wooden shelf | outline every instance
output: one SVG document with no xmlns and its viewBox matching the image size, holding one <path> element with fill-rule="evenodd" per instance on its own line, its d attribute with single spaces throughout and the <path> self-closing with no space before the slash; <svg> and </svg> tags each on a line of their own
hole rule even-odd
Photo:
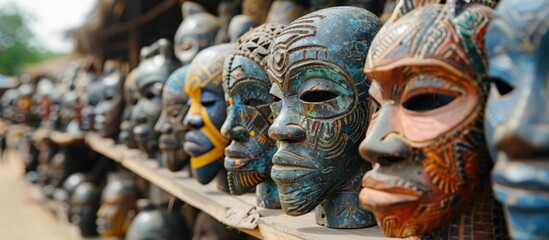
<svg viewBox="0 0 549 240">
<path fill-rule="evenodd" d="M 49 139 L 50 139 L 57 144 L 62 145 L 62 146 L 76 144 L 80 144 L 85 142 L 84 134 L 82 133 L 78 134 L 72 133 L 68 133 L 55 131 L 51 131 L 49 135 Z"/>
<path fill-rule="evenodd" d="M 95 151 L 117 162 L 126 168 L 172 195 L 210 215 L 219 221 L 229 226 L 261 239 L 285 240 L 296 239 L 317 239 L 321 240 L 336 239 L 347 239 L 352 240 L 357 239 L 386 239 L 377 226 L 369 228 L 344 230 L 327 228 L 316 225 L 314 213 L 310 213 L 299 217 L 294 217 L 286 215 L 280 210 L 266 209 L 256 206 L 255 195 L 250 193 L 240 196 L 234 196 L 218 190 L 215 181 L 207 185 L 202 185 L 188 175 L 188 171 L 172 172 L 163 168 L 159 168 L 157 160 L 147 159 L 145 154 L 139 150 L 129 149 L 122 145 L 116 145 L 113 140 L 102 138 L 93 133 L 86 133 L 85 142 Z"/>
</svg>

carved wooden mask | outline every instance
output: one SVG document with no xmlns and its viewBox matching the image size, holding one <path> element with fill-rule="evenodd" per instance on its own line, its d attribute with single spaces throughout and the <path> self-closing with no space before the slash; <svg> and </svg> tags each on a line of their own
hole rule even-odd
<svg viewBox="0 0 549 240">
<path fill-rule="evenodd" d="M 288 215 L 301 215 L 311 211 L 328 197 L 338 191 L 360 188 L 359 181 L 351 181 L 370 168 L 370 164 L 365 164 L 356 151 L 368 124 L 368 90 L 369 84 L 362 70 L 367 49 L 381 24 L 375 15 L 363 9 L 354 7 L 335 7 L 314 12 L 295 20 L 276 38 L 271 49 L 268 65 L 268 72 L 272 85 L 270 93 L 275 96 L 275 101 L 271 106 L 275 119 L 269 130 L 269 136 L 276 140 L 278 149 L 274 155 L 271 176 L 279 187 L 282 208 Z M 356 195 L 351 199 L 346 199 L 343 204 L 345 209 L 354 203 L 358 206 Z M 366 211 L 360 210 L 363 214 L 356 219 L 363 219 Z"/>
<path fill-rule="evenodd" d="M 492 165 L 486 158 L 486 148 L 483 136 L 483 113 L 486 99 L 487 81 L 486 75 L 487 67 L 484 51 L 484 34 L 491 16 L 491 9 L 482 5 L 429 4 L 406 0 L 398 3 L 392 17 L 375 38 L 370 49 L 364 70 L 372 83 L 369 92 L 376 109 L 365 137 L 360 147 L 360 153 L 365 159 L 374 164 L 374 168 L 365 174 L 360 199 L 363 206 L 374 213 L 385 235 L 391 237 L 407 237 L 425 233 L 445 225 L 464 210 L 465 203 L 473 198 L 479 179 L 486 177 Z"/>
<path fill-rule="evenodd" d="M 96 226 L 96 213 L 99 207 L 100 195 L 99 191 L 93 184 L 88 182 L 84 182 L 77 187 L 71 199 L 71 222 L 79 227 L 82 236 L 86 237 L 89 236 L 93 236 L 97 235 Z"/>
<path fill-rule="evenodd" d="M 549 219 L 549 138 L 549 104 L 548 100 L 549 68 L 549 0 L 503 0 L 496 10 L 486 36 L 486 46 L 490 64 L 489 73 L 492 83 L 486 110 L 486 138 L 493 157 L 496 162 L 492 175 L 495 196 L 505 207 L 511 235 L 514 239 L 541 239 L 549 236 L 549 230 L 546 223 Z"/>
<path fill-rule="evenodd" d="M 271 159 L 276 150 L 275 141 L 268 136 L 268 131 L 273 119 L 270 104 L 274 102 L 274 98 L 269 93 L 271 83 L 266 73 L 267 57 L 270 47 L 276 36 L 280 34 L 286 25 L 279 24 L 267 24 L 254 29 L 239 39 L 237 46 L 225 60 L 223 76 L 223 86 L 227 103 L 227 118 L 221 129 L 222 134 L 231 140 L 231 144 L 225 148 L 225 158 L 224 165 L 228 172 L 230 193 L 240 195 L 248 192 L 252 188 L 270 178 L 270 174 L 272 163 Z M 278 191 L 274 183 L 268 186 L 272 194 L 265 194 L 266 198 Z M 259 202 L 263 202 L 264 198 L 260 197 Z M 278 193 L 274 198 L 278 199 Z"/>
<path fill-rule="evenodd" d="M 149 47 L 143 48 L 141 52 L 142 59 L 137 69 L 135 77 L 136 84 L 139 95 L 136 105 L 132 110 L 131 116 L 133 124 L 133 133 L 137 144 L 139 148 L 147 153 L 150 158 L 154 158 L 158 151 L 158 133 L 154 131 L 154 126 L 158 120 L 161 110 L 161 95 L 163 86 L 170 73 L 175 69 L 175 62 L 173 59 L 171 45 L 169 41 L 165 39 L 160 39 Z"/>
<path fill-rule="evenodd" d="M 105 187 L 101 195 L 101 204 L 97 213 L 97 232 L 103 237 L 111 237 L 116 236 L 123 237 L 133 217 L 137 211 L 136 207 L 137 195 L 135 188 L 133 188 L 131 184 L 125 183 L 119 180 L 110 181 Z"/>
<path fill-rule="evenodd" d="M 187 114 L 184 119 L 184 125 L 189 131 L 185 136 L 184 148 L 185 152 L 191 156 L 190 162 L 193 175 L 201 184 L 208 184 L 222 167 L 223 151 L 229 140 L 220 134 L 220 129 L 226 117 L 226 107 L 221 80 L 224 59 L 234 46 L 233 44 L 223 44 L 211 47 L 204 50 L 199 53 L 192 62 L 189 67 L 185 84 L 184 92 L 189 98 L 189 109 Z"/>
<path fill-rule="evenodd" d="M 101 136 L 104 137 L 114 138 L 119 131 L 119 128 L 121 120 L 121 115 L 123 110 L 124 104 L 122 93 L 123 91 L 124 75 L 122 67 L 123 67 L 123 63 L 119 61 L 109 60 L 105 62 L 104 73 L 100 81 L 102 91 L 99 98 L 99 102 L 95 109 L 94 129 L 98 130 Z"/>
<path fill-rule="evenodd" d="M 133 133 L 133 128 L 131 120 L 131 113 L 134 106 L 136 105 L 138 97 L 137 87 L 135 81 L 135 74 L 138 69 L 133 69 L 128 75 L 125 80 L 124 85 L 124 98 L 125 106 L 124 111 L 122 117 L 122 121 L 120 125 L 120 131 L 119 138 L 121 142 L 130 148 L 138 148 L 134 138 Z"/>
<path fill-rule="evenodd" d="M 187 74 L 188 66 L 185 66 L 178 69 L 169 76 L 164 86 L 162 94 L 162 112 L 154 130 L 160 133 L 159 146 L 163 161 L 165 161 L 167 168 L 173 171 L 181 170 L 189 161 L 189 155 L 183 151 L 183 144 L 185 137 L 187 131 L 183 124 L 183 120 L 187 113 L 189 108 L 187 104 L 189 97 L 184 93 L 185 81 Z"/>
<path fill-rule="evenodd" d="M 218 19 L 197 3 L 187 1 L 182 4 L 182 12 L 184 19 L 177 31 L 174 40 L 174 48 L 176 57 L 180 60 L 183 65 L 189 64 L 200 51 L 210 46 L 214 43 L 217 32 L 220 28 L 220 24 Z"/>
</svg>

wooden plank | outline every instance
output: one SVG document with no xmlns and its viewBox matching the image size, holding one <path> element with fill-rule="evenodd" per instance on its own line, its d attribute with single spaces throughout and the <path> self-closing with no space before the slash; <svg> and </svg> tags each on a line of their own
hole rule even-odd
<svg viewBox="0 0 549 240">
<path fill-rule="evenodd" d="M 70 133 L 55 131 L 51 131 L 49 135 L 49 139 L 55 143 L 62 146 L 74 144 L 81 144 L 85 142 L 84 133 L 80 133 L 78 134 L 74 133 Z"/>
<path fill-rule="evenodd" d="M 315 222 L 315 213 L 310 213 L 296 217 L 289 216 L 282 213 L 276 214 L 262 214 L 262 216 L 257 223 L 260 231 L 266 239 L 279 239 L 283 240 L 290 239 L 306 239 L 325 240 L 340 239 L 351 240 L 374 239 L 387 239 L 380 230 L 378 226 L 368 228 L 354 229 L 336 229 L 319 226 Z"/>
<path fill-rule="evenodd" d="M 59 142 L 67 142 L 71 139 L 83 139 L 94 150 L 119 163 L 127 169 L 140 176 L 172 195 L 210 215 L 219 221 L 257 238 L 277 240 L 310 239 L 326 240 L 337 239 L 355 240 L 364 239 L 386 239 L 377 226 L 369 228 L 341 230 L 323 227 L 316 225 L 314 213 L 309 213 L 302 216 L 294 217 L 286 215 L 280 210 L 266 209 L 256 206 L 255 194 L 245 194 L 241 196 L 234 196 L 218 190 L 215 181 L 207 185 L 202 185 L 190 176 L 187 171 L 172 172 L 163 168 L 159 168 L 156 160 L 147 159 L 146 154 L 139 150 L 131 149 L 119 144 L 115 144 L 112 139 L 105 139 L 94 133 L 87 133 L 85 137 L 77 135 L 52 131 L 48 135 Z M 243 216 L 242 221 L 255 220 L 256 228 L 246 229 L 239 227 L 241 224 L 238 219 L 234 220 L 227 216 Z M 19 126 L 15 127 L 10 126 L 9 130 L 21 136 L 31 128 Z M 44 129 L 38 129 L 35 135 L 45 134 L 50 131 Z"/>
<path fill-rule="evenodd" d="M 97 152 L 117 162 L 121 162 L 125 158 L 124 154 L 126 152 L 130 150 L 124 145 L 116 144 L 113 139 L 108 139 L 100 137 L 97 133 L 87 133 L 85 137 L 86 143 L 93 149 Z"/>
<path fill-rule="evenodd" d="M 35 130 L 32 137 L 35 142 L 40 142 L 44 141 L 44 140 L 49 138 L 49 133 L 50 135 L 51 130 L 44 128 L 39 128 Z"/>
<path fill-rule="evenodd" d="M 158 161 L 150 159 L 146 159 L 144 153 L 139 154 L 133 149 L 133 153 L 121 153 L 125 156 L 121 163 L 126 168 L 183 201 L 197 208 L 229 226 L 261 239 L 285 240 L 296 239 L 317 239 L 321 240 L 336 239 L 386 239 L 377 226 L 369 228 L 344 230 L 327 228 L 316 225 L 314 212 L 297 217 L 287 216 L 280 210 L 266 209 L 254 206 L 256 202 L 254 194 L 247 194 L 240 196 L 235 196 L 219 191 L 216 187 L 215 181 L 207 185 L 202 185 L 188 175 L 187 171 L 174 172 L 158 167 Z M 257 229 L 244 229 L 235 227 L 239 223 L 227 221 L 227 215 L 235 212 L 239 215 L 249 215 L 258 214 Z M 107 144 L 96 144 L 102 142 L 102 138 L 96 136 L 85 138 L 93 149 L 107 156 L 109 151 L 132 151 Z"/>
</svg>

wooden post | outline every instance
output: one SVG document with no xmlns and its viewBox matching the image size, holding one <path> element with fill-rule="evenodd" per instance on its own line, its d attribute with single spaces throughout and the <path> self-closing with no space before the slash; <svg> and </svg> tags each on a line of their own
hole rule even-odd
<svg viewBox="0 0 549 240">
<path fill-rule="evenodd" d="M 134 69 L 137 65 L 139 61 L 140 43 L 141 34 L 138 28 L 140 26 L 136 24 L 131 24 L 128 37 L 128 60 L 130 65 L 130 69 Z M 138 18 L 141 14 L 142 0 L 133 1 L 128 5 L 131 9 L 131 16 L 130 21 L 133 21 Z"/>
</svg>

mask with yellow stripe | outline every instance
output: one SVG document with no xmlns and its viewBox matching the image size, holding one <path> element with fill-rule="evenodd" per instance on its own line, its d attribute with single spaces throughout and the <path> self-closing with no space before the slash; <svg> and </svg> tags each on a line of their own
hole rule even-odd
<svg viewBox="0 0 549 240">
<path fill-rule="evenodd" d="M 223 89 L 221 84 L 223 65 L 225 57 L 234 46 L 233 44 L 223 44 L 211 47 L 204 50 L 199 53 L 192 62 L 189 67 L 184 93 L 189 96 L 189 110 L 184 120 L 184 125 L 189 131 L 185 137 L 184 148 L 185 152 L 191 156 L 190 162 L 193 175 L 200 183 L 205 184 L 209 183 L 223 166 L 224 150 L 230 141 L 220 133 L 220 129 L 226 117 L 226 106 Z"/>
</svg>

